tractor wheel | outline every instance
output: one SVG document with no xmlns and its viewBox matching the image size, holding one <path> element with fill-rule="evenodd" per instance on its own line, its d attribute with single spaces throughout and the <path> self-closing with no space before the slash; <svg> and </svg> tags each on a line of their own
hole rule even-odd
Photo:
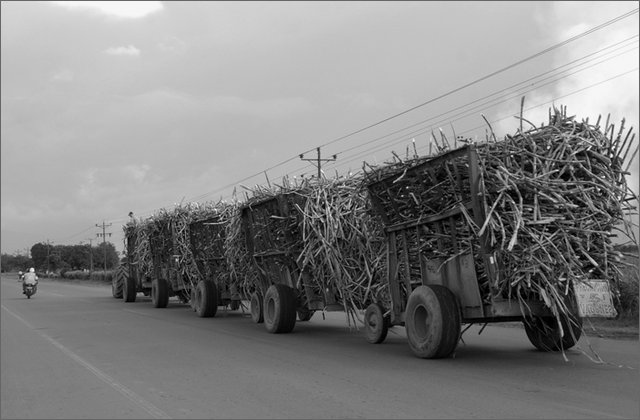
<svg viewBox="0 0 640 420">
<path fill-rule="evenodd" d="M 159 308 L 166 308 L 168 304 L 169 296 L 169 287 L 168 283 L 165 279 L 159 278 L 161 279 L 155 279 L 152 281 L 151 294 L 152 302 L 154 307 Z"/>
<path fill-rule="evenodd" d="M 214 317 L 217 311 L 218 301 L 218 292 L 217 285 L 212 281 L 208 281 L 200 280 L 196 288 L 196 311 L 199 317 Z"/>
<path fill-rule="evenodd" d="M 406 332 L 410 347 L 416 356 L 423 358 L 444 358 L 449 356 L 454 352 L 460 337 L 461 326 L 460 311 L 454 294 L 444 286 L 435 285 L 423 286 L 416 287 L 409 297 L 406 309 Z"/>
<path fill-rule="evenodd" d="M 296 297 L 293 289 L 288 286 L 281 284 L 274 284 L 269 287 L 265 295 L 263 307 L 265 328 L 271 333 L 288 333 L 292 331 L 295 325 L 296 319 Z"/>
<path fill-rule="evenodd" d="M 124 279 L 123 290 L 123 298 L 124 302 L 135 302 L 136 299 L 137 289 L 136 279 L 127 275 Z"/>
<path fill-rule="evenodd" d="M 123 298 L 123 290 L 126 278 L 128 273 L 128 269 L 125 265 L 121 264 L 116 271 L 112 278 L 112 296 L 115 298 Z"/>
<path fill-rule="evenodd" d="M 372 303 L 366 309 L 364 317 L 364 323 L 366 339 L 369 343 L 376 344 L 382 343 L 386 338 L 388 331 L 388 321 L 383 317 L 384 312 L 383 307 L 378 303 Z"/>
<path fill-rule="evenodd" d="M 252 320 L 256 323 L 264 323 L 263 308 L 263 299 L 259 292 L 255 292 L 251 294 L 250 308 Z"/>
</svg>

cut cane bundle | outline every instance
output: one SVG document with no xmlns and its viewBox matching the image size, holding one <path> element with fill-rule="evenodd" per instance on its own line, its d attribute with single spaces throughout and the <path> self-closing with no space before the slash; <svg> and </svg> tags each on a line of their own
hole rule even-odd
<svg viewBox="0 0 640 420">
<path fill-rule="evenodd" d="M 635 242 L 633 233 L 625 220 L 635 209 L 632 204 L 637 199 L 626 183 L 627 168 L 623 163 L 635 156 L 629 152 L 635 136 L 630 130 L 625 134 L 624 121 L 618 131 L 606 121 L 604 132 L 599 128 L 600 118 L 594 126 L 567 116 L 565 108 L 549 114 L 549 124 L 508 136 L 502 141 L 491 140 L 474 146 L 479 160 L 479 188 L 486 217 L 482 223 L 469 215 L 466 207 L 471 193 L 470 164 L 465 155 L 440 161 L 434 156 L 397 162 L 378 168 L 370 166 L 366 177 L 370 184 L 383 179 L 394 179 L 373 192 L 381 203 L 378 209 L 389 226 L 440 215 L 459 214 L 454 228 L 447 232 L 431 230 L 428 224 L 416 239 L 409 238 L 408 250 L 418 251 L 428 259 L 453 258 L 456 253 L 469 252 L 474 256 L 479 287 L 485 301 L 489 302 L 494 297 L 515 298 L 522 302 L 534 299 L 542 300 L 556 316 L 567 314 L 566 296 L 572 293 L 573 285 L 593 279 L 608 279 L 615 289 L 621 273 L 615 261 L 621 256 L 614 249 L 612 238 L 616 230 Z M 485 252 L 500 257 L 499 275 L 490 278 L 480 263 L 480 237 L 487 238 Z M 419 277 L 419 256 L 409 253 L 407 262 Z M 427 161 L 434 164 L 420 165 Z M 491 292 L 498 296 L 487 296 Z"/>
<path fill-rule="evenodd" d="M 339 302 L 345 311 L 349 324 L 357 315 L 358 311 L 372 301 L 386 299 L 386 286 L 382 275 L 384 263 L 384 242 L 380 224 L 371 214 L 367 197 L 361 186 L 362 179 L 355 177 L 330 180 L 326 179 L 302 182 L 295 185 L 285 182 L 283 186 L 269 189 L 257 188 L 244 206 L 251 210 L 251 245 L 254 255 L 277 258 L 276 264 L 292 266 L 299 277 L 293 280 L 296 285 L 302 282 L 302 271 L 310 274 L 306 286 L 310 287 L 315 296 L 324 296 L 324 302 Z M 238 260 L 246 257 L 247 249 L 237 242 L 227 250 Z M 277 282 L 277 267 L 273 268 L 270 262 L 262 259 L 264 268 Z M 244 288 L 257 288 L 260 280 L 255 275 Z M 241 223 L 234 224 L 236 232 L 240 228 Z M 241 233 L 234 233 L 232 237 L 240 237 Z"/>
<path fill-rule="evenodd" d="M 188 288 L 186 282 L 194 285 L 201 279 L 205 278 L 209 274 L 203 271 L 203 262 L 209 255 L 211 244 L 208 240 L 198 242 L 199 237 L 191 235 L 191 226 L 198 221 L 205 219 L 220 218 L 229 213 L 229 205 L 223 202 L 217 203 L 194 203 L 180 204 L 171 210 L 163 209 L 158 210 L 149 218 L 142 220 L 133 220 L 124 226 L 126 241 L 132 245 L 127 247 L 129 253 L 128 260 L 139 268 L 139 274 L 152 279 L 157 275 L 153 271 L 167 265 L 169 260 L 173 260 L 178 276 L 178 280 L 184 288 Z M 193 249 L 199 250 L 194 256 Z"/>
</svg>

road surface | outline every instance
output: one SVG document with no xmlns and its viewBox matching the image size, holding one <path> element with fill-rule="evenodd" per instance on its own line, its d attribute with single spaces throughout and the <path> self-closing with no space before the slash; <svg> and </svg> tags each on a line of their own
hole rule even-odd
<svg viewBox="0 0 640 420">
<path fill-rule="evenodd" d="M 343 312 L 316 313 L 310 322 L 298 322 L 291 334 L 268 334 L 262 324 L 253 324 L 248 312 L 219 310 L 215 318 L 200 318 L 187 306 L 171 298 L 168 308 L 154 309 L 149 299 L 139 294 L 136 302 L 128 303 L 112 298 L 109 285 L 81 285 L 42 279 L 36 296 L 27 300 L 15 276 L 1 275 L 1 418 L 63 418 L 246 418 L 509 418 L 638 418 L 640 389 L 638 340 L 614 340 L 590 337 L 565 354 L 536 352 L 521 328 L 498 326 L 473 326 L 465 333 L 453 359 L 421 360 L 410 351 L 403 328 L 393 327 L 384 343 L 376 345 L 366 343 L 362 330 L 349 329 Z"/>
</svg>

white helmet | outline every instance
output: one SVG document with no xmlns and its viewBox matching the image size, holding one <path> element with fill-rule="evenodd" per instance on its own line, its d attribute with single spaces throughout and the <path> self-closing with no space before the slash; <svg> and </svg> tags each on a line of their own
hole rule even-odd
<svg viewBox="0 0 640 420">
<path fill-rule="evenodd" d="M 32 273 L 36 272 L 35 271 L 35 270 L 33 267 L 28 270 Z"/>
</svg>

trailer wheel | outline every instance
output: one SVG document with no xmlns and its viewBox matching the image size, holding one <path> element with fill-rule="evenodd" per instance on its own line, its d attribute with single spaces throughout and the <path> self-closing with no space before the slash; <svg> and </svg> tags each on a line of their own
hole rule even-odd
<svg viewBox="0 0 640 420">
<path fill-rule="evenodd" d="M 196 290 L 196 311 L 199 317 L 214 317 L 217 311 L 218 301 L 218 291 L 215 282 L 211 281 L 199 281 Z"/>
<path fill-rule="evenodd" d="M 552 351 L 559 351 L 572 348 L 580 338 L 582 331 L 582 318 L 575 316 L 569 316 L 568 318 L 563 316 L 561 320 L 562 329 L 564 333 L 562 337 L 559 325 L 555 317 L 537 317 L 529 318 L 524 321 L 525 332 L 530 341 L 538 350 L 547 352 Z"/>
<path fill-rule="evenodd" d="M 296 319 L 296 297 L 293 289 L 283 284 L 274 284 L 269 287 L 264 297 L 263 312 L 265 327 L 271 333 L 287 333 L 292 331 L 295 325 Z"/>
<path fill-rule="evenodd" d="M 130 276 L 126 276 L 123 287 L 123 298 L 124 302 L 135 302 L 136 298 L 137 290 L 137 286 L 136 279 Z"/>
<path fill-rule="evenodd" d="M 197 286 L 195 286 L 192 284 L 190 291 L 190 301 L 189 301 L 191 309 L 195 312 L 197 312 L 197 303 L 196 292 Z"/>
<path fill-rule="evenodd" d="M 297 319 L 302 322 L 305 322 L 310 320 L 315 312 L 314 310 L 311 310 L 307 308 L 298 308 L 296 312 L 297 312 Z"/>
<path fill-rule="evenodd" d="M 257 291 L 251 294 L 250 308 L 251 312 L 251 317 L 254 322 L 259 324 L 264 322 L 263 307 L 263 298 Z"/>
<path fill-rule="evenodd" d="M 454 294 L 444 286 L 436 285 L 422 286 L 416 288 L 409 297 L 406 310 L 406 331 L 410 347 L 416 356 L 423 358 L 444 358 L 450 356 L 455 350 L 460 336 L 461 324 L 459 308 Z"/>
<path fill-rule="evenodd" d="M 386 338 L 388 331 L 388 323 L 383 315 L 384 311 L 382 307 L 379 303 L 372 303 L 367 308 L 365 312 L 364 319 L 365 332 L 366 338 L 369 343 L 376 344 L 382 343 Z"/>
<path fill-rule="evenodd" d="M 165 279 L 159 278 L 161 279 L 155 279 L 152 281 L 151 292 L 152 303 L 155 308 L 166 308 L 168 304 L 169 296 L 169 288 L 168 283 Z"/>
</svg>

